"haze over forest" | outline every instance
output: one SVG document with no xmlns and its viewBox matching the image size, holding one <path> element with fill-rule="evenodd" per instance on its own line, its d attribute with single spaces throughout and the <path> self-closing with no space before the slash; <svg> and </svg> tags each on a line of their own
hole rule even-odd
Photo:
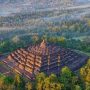
<svg viewBox="0 0 90 90">
<path fill-rule="evenodd" d="M 29 44 L 33 42 L 35 42 L 33 38 L 37 37 L 41 39 L 40 37 L 44 37 L 43 36 L 50 39 L 49 41 L 54 42 L 59 42 L 62 38 L 62 36 L 65 40 L 65 44 L 66 42 L 67 44 L 67 46 L 65 46 L 66 44 L 62 45 L 64 46 L 70 48 L 79 50 L 87 52 L 89 52 L 90 48 L 89 49 L 90 41 L 89 43 L 90 35 L 90 0 L 0 0 L 0 34 L 1 46 L 2 51 L 3 51 L 2 47 L 4 47 L 2 42 L 7 42 L 5 41 L 7 38 L 10 42 L 10 44 L 13 40 L 14 42 L 18 41 L 19 45 L 17 43 L 16 47 L 17 46 L 16 48 L 23 43 L 22 45 L 24 46 Z M 80 47 L 79 46 L 84 44 L 81 43 L 85 43 L 85 45 L 85 47 L 84 46 Z M 75 41 L 71 39 L 75 39 L 77 41 L 73 42 L 73 41 Z M 86 48 L 88 49 L 83 50 L 83 47 Z M 74 44 L 79 44 L 75 46 Z M 71 40 L 70 42 L 67 40 Z M 7 44 L 5 44 L 6 46 L 7 48 Z M 10 50 L 11 49 L 7 50 L 10 51 Z M 26 43 L 25 45 L 23 44 Z M 28 40 L 29 38 L 29 42 Z M 72 41 L 73 43 L 71 43 Z M 86 46 L 86 42 L 87 44 Z M 79 40 L 81 41 L 78 41 Z"/>
<path fill-rule="evenodd" d="M 61 8 L 70 6 L 74 6 L 75 7 L 76 6 L 77 8 L 77 5 L 82 6 L 80 5 L 85 5 L 90 3 L 90 0 L 0 0 L 0 16 L 5 16 L 9 15 L 13 13 L 18 13 L 22 12 L 20 13 L 25 12 L 30 12 L 34 10 L 35 11 L 36 10 L 45 9 L 46 10 L 56 8 L 60 9 Z"/>
</svg>

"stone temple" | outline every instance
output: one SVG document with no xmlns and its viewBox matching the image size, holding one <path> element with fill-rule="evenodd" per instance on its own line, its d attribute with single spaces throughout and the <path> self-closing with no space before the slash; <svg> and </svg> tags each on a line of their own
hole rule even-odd
<svg viewBox="0 0 90 90">
<path fill-rule="evenodd" d="M 41 44 L 29 46 L 29 47 L 22 49 L 23 48 L 18 49 L 10 54 L 4 62 L 10 67 L 17 72 L 31 79 L 33 79 L 35 75 L 39 72 L 43 72 L 48 75 L 50 75 L 51 73 L 58 74 L 56 75 L 60 74 L 60 71 L 62 67 L 67 66 L 72 70 L 75 71 L 79 69 L 83 64 L 85 64 L 88 59 L 88 56 L 87 56 L 83 54 L 79 54 L 74 51 L 70 49 L 66 49 L 59 46 L 48 44 L 43 40 L 41 43 Z"/>
</svg>

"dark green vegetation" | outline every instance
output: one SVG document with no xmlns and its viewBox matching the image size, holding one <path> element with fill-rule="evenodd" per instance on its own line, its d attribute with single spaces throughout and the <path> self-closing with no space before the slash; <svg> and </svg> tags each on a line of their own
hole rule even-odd
<svg viewBox="0 0 90 90">
<path fill-rule="evenodd" d="M 0 52 L 4 53 L 9 52 L 11 52 L 17 49 L 17 48 L 26 47 L 31 44 L 40 43 L 41 40 L 43 40 L 38 38 L 40 37 L 36 36 L 33 36 L 32 38 L 29 36 L 25 36 L 25 38 L 20 38 L 16 36 L 15 37 L 10 40 L 11 39 L 5 39 L 7 40 L 0 41 Z M 48 40 L 47 41 L 50 43 L 54 43 L 53 44 L 59 45 L 65 48 L 70 48 L 75 50 L 79 50 L 84 52 L 87 53 L 85 52 L 90 53 L 90 43 L 88 42 L 89 40 L 89 38 L 87 38 L 84 40 L 83 41 L 74 39 L 67 39 L 64 37 L 50 37 L 46 39 Z"/>
<path fill-rule="evenodd" d="M 26 80 L 21 76 L 17 74 L 14 76 L 13 77 L 5 76 L 1 74 L 0 75 L 0 90 L 90 90 L 90 60 L 88 60 L 87 64 L 76 73 L 78 74 L 73 73 L 68 67 L 63 67 L 60 73 L 61 74 L 57 76 L 53 74 L 52 74 L 49 76 L 47 76 L 43 73 L 42 72 L 37 74 L 37 76 L 36 76 L 34 81 Z"/>
</svg>

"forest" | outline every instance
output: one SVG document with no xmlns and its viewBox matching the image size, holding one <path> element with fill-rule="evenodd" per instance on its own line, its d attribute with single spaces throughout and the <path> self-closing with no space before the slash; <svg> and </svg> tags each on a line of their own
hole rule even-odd
<svg viewBox="0 0 90 90">
<path fill-rule="evenodd" d="M 58 76 L 52 73 L 50 76 L 45 75 L 43 72 L 41 72 L 36 75 L 34 80 L 32 81 L 29 80 L 25 78 L 23 78 L 23 74 L 21 77 L 19 74 L 15 74 L 14 76 L 7 76 L 0 74 L 0 90 L 90 90 L 90 58 L 85 66 L 84 66 L 79 70 L 75 72 L 73 72 L 66 66 L 62 68 L 59 75 Z"/>
</svg>

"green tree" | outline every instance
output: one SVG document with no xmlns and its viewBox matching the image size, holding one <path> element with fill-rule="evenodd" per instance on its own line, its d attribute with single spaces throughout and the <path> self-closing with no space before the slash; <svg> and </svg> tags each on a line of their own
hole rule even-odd
<svg viewBox="0 0 90 90">
<path fill-rule="evenodd" d="M 79 85 L 75 85 L 75 89 L 73 90 L 82 90 L 80 86 Z"/>
<path fill-rule="evenodd" d="M 33 88 L 32 83 L 28 82 L 28 84 L 27 82 L 25 86 L 26 90 L 32 90 Z"/>
<path fill-rule="evenodd" d="M 8 77 L 5 77 L 4 81 L 4 85 L 6 90 L 13 90 L 14 88 L 14 86 L 13 81 L 14 81 L 12 77 L 6 76 Z"/>
<path fill-rule="evenodd" d="M 72 88 L 72 74 L 71 70 L 67 67 L 63 67 L 65 68 L 62 68 L 60 76 L 60 79 L 61 83 L 65 84 L 64 85 L 64 89 L 67 90 L 71 90 Z"/>
<path fill-rule="evenodd" d="M 19 36 L 15 35 L 17 36 L 15 36 L 12 38 L 12 42 L 18 44 L 16 43 L 20 42 L 20 40 Z"/>
<path fill-rule="evenodd" d="M 62 85 L 58 80 L 57 76 L 53 74 L 49 75 L 51 76 L 45 78 L 44 83 L 44 85 L 43 90 L 61 90 L 62 86 Z"/>
<path fill-rule="evenodd" d="M 44 81 L 44 83 L 43 90 L 51 90 L 50 85 L 50 81 L 49 77 L 46 77 Z"/>
<path fill-rule="evenodd" d="M 86 65 L 80 69 L 80 73 L 82 81 L 83 81 L 86 88 L 86 90 L 89 90 L 90 88 L 90 59 L 89 59 Z"/>
<path fill-rule="evenodd" d="M 16 90 L 24 90 L 25 88 L 25 82 L 23 78 L 18 74 L 16 74 L 14 78 L 14 83 Z"/>
<path fill-rule="evenodd" d="M 39 36 L 37 35 L 33 35 L 32 40 L 35 45 L 37 43 L 39 39 Z"/>
<path fill-rule="evenodd" d="M 58 82 L 57 76 L 55 74 L 52 74 L 49 76 L 50 82 Z"/>
<path fill-rule="evenodd" d="M 0 75 L 0 90 L 2 90 L 4 87 L 4 82 L 5 76 L 1 74 Z"/>
<path fill-rule="evenodd" d="M 40 73 L 36 75 L 36 89 L 39 90 L 43 90 L 44 81 L 45 77 L 46 77 L 44 73 Z"/>
</svg>

